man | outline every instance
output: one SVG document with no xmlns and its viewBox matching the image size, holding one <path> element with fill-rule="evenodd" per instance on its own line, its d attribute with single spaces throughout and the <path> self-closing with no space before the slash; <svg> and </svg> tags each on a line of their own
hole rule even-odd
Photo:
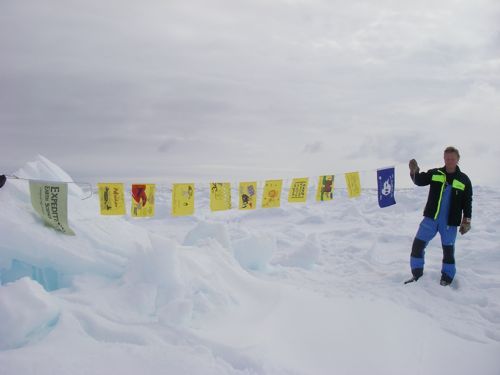
<svg viewBox="0 0 500 375">
<path fill-rule="evenodd" d="M 460 157 L 459 151 L 453 147 L 447 147 L 444 151 L 444 157 L 445 167 L 431 169 L 426 172 L 421 172 L 415 159 L 410 160 L 409 165 L 411 178 L 416 185 L 421 186 L 430 185 L 428 199 L 424 211 L 424 216 L 414 240 L 411 253 L 410 264 L 413 277 L 404 284 L 416 281 L 423 275 L 425 249 L 430 240 L 439 232 L 443 250 L 443 258 L 440 284 L 446 286 L 451 284 L 456 273 L 454 253 L 458 226 L 462 235 L 468 232 L 471 227 L 472 195 L 472 186 L 469 177 L 461 171 L 458 165 Z"/>
<path fill-rule="evenodd" d="M 6 176 L 4 175 L 0 175 L 0 187 L 1 189 L 4 185 L 6 181 Z"/>
</svg>

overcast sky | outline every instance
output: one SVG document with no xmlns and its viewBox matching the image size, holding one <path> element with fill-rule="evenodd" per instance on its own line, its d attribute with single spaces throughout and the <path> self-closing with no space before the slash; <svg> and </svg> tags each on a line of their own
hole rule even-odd
<svg viewBox="0 0 500 375">
<path fill-rule="evenodd" d="M 402 173 L 399 185 L 408 184 L 407 161 L 415 157 L 423 169 L 442 166 L 442 149 L 453 144 L 462 152 L 461 166 L 475 185 L 499 186 L 500 136 L 500 1 L 496 0 L 368 0 L 364 1 L 272 0 L 104 0 L 0 0 L 0 172 L 13 172 L 40 153 L 62 167 L 76 180 L 107 180 L 112 177 L 193 180 L 304 177 L 397 165 Z"/>
</svg>

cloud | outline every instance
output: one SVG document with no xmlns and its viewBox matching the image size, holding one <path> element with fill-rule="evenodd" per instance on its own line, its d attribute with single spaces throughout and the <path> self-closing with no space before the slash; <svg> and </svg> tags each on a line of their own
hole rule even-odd
<svg viewBox="0 0 500 375">
<path fill-rule="evenodd" d="M 189 173 L 209 173 L 207 165 L 227 166 L 229 175 L 239 164 L 242 169 L 288 171 L 292 168 L 328 168 L 328 159 L 352 165 L 335 169 L 343 170 L 364 162 L 358 153 L 369 150 L 372 164 L 406 160 L 409 155 L 440 155 L 443 146 L 456 143 L 468 149 L 495 150 L 491 137 L 480 137 L 478 129 L 488 134 L 499 117 L 496 101 L 500 87 L 498 2 L 487 0 L 472 2 L 441 1 L 403 2 L 394 0 L 341 2 L 317 0 L 262 1 L 168 1 L 150 0 L 140 4 L 130 1 L 40 2 L 30 1 L 0 3 L 0 147 L 10 157 L 0 159 L 1 170 L 14 170 L 39 152 L 77 174 L 107 175 L 110 170 L 124 174 L 165 173 L 180 165 Z"/>
<path fill-rule="evenodd" d="M 312 143 L 310 143 L 305 145 L 303 149 L 303 153 L 310 154 L 317 153 L 323 150 L 323 143 L 320 141 L 316 141 Z"/>
<path fill-rule="evenodd" d="M 162 142 L 158 148 L 158 151 L 163 152 L 161 153 L 171 152 L 175 146 L 178 142 L 178 140 L 170 138 L 168 138 Z"/>
</svg>

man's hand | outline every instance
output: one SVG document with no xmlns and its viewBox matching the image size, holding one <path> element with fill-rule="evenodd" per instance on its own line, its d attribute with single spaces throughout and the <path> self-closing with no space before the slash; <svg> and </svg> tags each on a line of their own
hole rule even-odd
<svg viewBox="0 0 500 375">
<path fill-rule="evenodd" d="M 411 159 L 409 162 L 409 167 L 411 176 L 412 175 L 414 175 L 419 172 L 419 167 L 417 161 L 415 159 Z"/>
<path fill-rule="evenodd" d="M 459 232 L 463 235 L 468 232 L 471 228 L 471 222 L 470 218 L 463 218 L 462 222 L 459 229 Z"/>
</svg>

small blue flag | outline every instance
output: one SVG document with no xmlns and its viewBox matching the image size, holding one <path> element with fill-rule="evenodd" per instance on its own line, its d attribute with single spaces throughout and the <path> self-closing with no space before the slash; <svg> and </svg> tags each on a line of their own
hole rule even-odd
<svg viewBox="0 0 500 375">
<path fill-rule="evenodd" d="M 382 208 L 390 206 L 396 204 L 394 195 L 395 189 L 395 167 L 377 170 L 378 194 L 378 199 L 379 207 Z"/>
</svg>

